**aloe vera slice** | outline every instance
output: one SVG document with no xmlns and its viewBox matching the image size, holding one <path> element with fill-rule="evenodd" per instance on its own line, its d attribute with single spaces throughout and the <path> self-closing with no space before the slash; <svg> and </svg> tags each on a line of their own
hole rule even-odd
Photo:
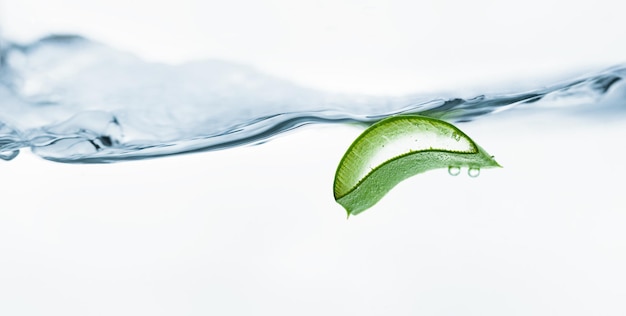
<svg viewBox="0 0 626 316">
<path fill-rule="evenodd" d="M 457 172 L 459 167 L 469 167 L 473 176 L 480 168 L 501 167 L 489 154 L 458 128 L 444 121 L 417 115 L 402 115 L 388 118 L 374 124 L 362 133 L 351 145 L 340 162 L 335 175 L 334 188 L 334 196 L 336 201 L 345 208 L 349 215 L 357 215 L 375 204 L 396 185 L 407 178 L 426 171 L 439 168 L 454 168 Z"/>
</svg>

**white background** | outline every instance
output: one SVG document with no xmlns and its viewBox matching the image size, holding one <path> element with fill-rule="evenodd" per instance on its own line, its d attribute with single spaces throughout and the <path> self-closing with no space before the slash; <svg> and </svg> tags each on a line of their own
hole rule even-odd
<svg viewBox="0 0 626 316">
<path fill-rule="evenodd" d="M 337 162 L 360 130 L 352 127 L 308 127 L 263 145 L 209 153 L 109 165 L 66 165 L 43 161 L 26 152 L 0 167 L 0 315 L 551 315 L 623 315 L 626 278 L 626 204 L 620 184 L 626 173 L 621 160 L 626 132 L 619 118 L 527 115 L 516 111 L 460 126 L 504 166 L 501 170 L 484 170 L 479 178 L 449 177 L 444 170 L 424 174 L 402 183 L 375 207 L 349 220 L 332 198 L 332 182 Z M 51 32 L 77 32 L 154 61 L 176 63 L 207 57 L 243 62 L 306 85 L 330 90 L 389 94 L 443 90 L 490 89 L 504 81 L 519 80 L 538 86 L 549 78 L 624 62 L 626 30 L 618 1 L 573 2 L 561 1 L 476 2 L 354 1 L 233 1 L 229 2 L 59 1 L 3 0 L 0 15 L 3 35 L 24 43 Z"/>
</svg>

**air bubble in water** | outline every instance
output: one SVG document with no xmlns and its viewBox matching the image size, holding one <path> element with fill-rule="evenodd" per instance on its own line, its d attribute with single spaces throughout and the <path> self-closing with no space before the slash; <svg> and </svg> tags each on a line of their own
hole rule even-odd
<svg viewBox="0 0 626 316">
<path fill-rule="evenodd" d="M 459 133 L 455 132 L 452 135 L 453 139 L 457 141 L 457 142 L 460 141 L 461 135 Z"/>
<path fill-rule="evenodd" d="M 21 151 L 17 150 L 11 150 L 13 151 L 0 152 L 0 159 L 7 161 L 14 159 L 19 153 Z"/>
<path fill-rule="evenodd" d="M 460 172 L 460 167 L 454 166 L 449 166 L 448 171 L 448 173 L 452 176 L 457 176 Z"/>
<path fill-rule="evenodd" d="M 479 176 L 480 172 L 480 169 L 478 168 L 469 168 L 468 173 L 469 176 L 474 178 Z"/>
</svg>

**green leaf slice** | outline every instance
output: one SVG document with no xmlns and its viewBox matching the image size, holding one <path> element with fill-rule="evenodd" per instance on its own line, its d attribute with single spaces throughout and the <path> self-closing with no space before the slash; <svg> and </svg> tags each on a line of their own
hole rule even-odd
<svg viewBox="0 0 626 316">
<path fill-rule="evenodd" d="M 371 126 L 356 139 L 344 155 L 336 171 L 334 185 L 334 199 L 345 208 L 349 215 L 355 215 L 371 207 L 396 185 L 407 178 L 432 169 L 455 167 L 467 167 L 475 169 L 494 167 L 501 167 L 489 154 L 458 128 L 444 121 L 417 115 L 401 115 L 385 119 Z"/>
</svg>

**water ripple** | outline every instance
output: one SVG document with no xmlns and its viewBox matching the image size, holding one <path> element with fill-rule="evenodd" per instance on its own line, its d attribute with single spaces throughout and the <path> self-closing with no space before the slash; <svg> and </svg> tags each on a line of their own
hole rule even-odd
<svg viewBox="0 0 626 316">
<path fill-rule="evenodd" d="M 213 60 L 176 65 L 149 63 L 129 54 L 78 36 L 57 34 L 27 45 L 9 43 L 0 48 L 0 160 L 10 160 L 16 157 L 21 148 L 29 147 L 34 153 L 48 160 L 70 163 L 104 163 L 214 150 L 264 142 L 273 137 L 307 124 L 320 123 L 351 123 L 370 124 L 391 115 L 404 114 L 419 114 L 456 122 L 467 122 L 488 114 L 518 107 L 536 110 L 552 108 L 595 108 L 606 111 L 598 106 L 610 94 L 617 95 L 619 103 L 624 102 L 626 66 L 619 66 L 582 78 L 577 78 L 546 87 L 518 93 L 497 95 L 480 95 L 472 98 L 436 97 L 413 95 L 397 97 L 378 97 L 328 93 L 302 87 L 288 81 L 266 75 L 248 66 Z"/>
</svg>

